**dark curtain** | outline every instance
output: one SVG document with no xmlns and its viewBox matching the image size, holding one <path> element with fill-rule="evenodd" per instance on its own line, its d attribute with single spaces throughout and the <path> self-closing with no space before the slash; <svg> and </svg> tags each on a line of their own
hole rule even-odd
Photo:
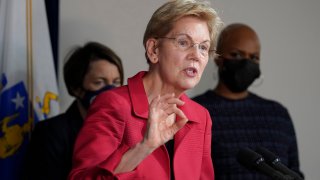
<svg viewBox="0 0 320 180">
<path fill-rule="evenodd" d="M 47 13 L 47 18 L 49 27 L 49 31 L 50 35 L 52 49 L 53 55 L 54 64 L 55 68 L 56 76 L 58 76 L 58 58 L 59 32 L 59 0 L 45 0 L 46 11 Z"/>
</svg>

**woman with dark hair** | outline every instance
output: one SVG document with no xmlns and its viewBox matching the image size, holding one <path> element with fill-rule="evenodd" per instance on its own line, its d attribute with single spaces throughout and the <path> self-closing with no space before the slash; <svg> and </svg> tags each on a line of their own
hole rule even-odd
<svg viewBox="0 0 320 180">
<path fill-rule="evenodd" d="M 37 123 L 31 137 L 26 158 L 25 166 L 23 175 L 23 179 L 30 179 L 35 180 L 39 179 L 54 180 L 58 180 L 66 179 L 72 166 L 72 156 L 74 143 L 79 131 L 82 126 L 85 117 L 90 104 L 96 95 L 104 91 L 123 85 L 123 69 L 121 59 L 109 48 L 97 42 L 89 42 L 82 47 L 78 47 L 71 51 L 64 66 L 63 70 L 65 83 L 69 94 L 75 98 L 75 100 L 65 113 L 59 115 L 49 119 Z"/>
</svg>

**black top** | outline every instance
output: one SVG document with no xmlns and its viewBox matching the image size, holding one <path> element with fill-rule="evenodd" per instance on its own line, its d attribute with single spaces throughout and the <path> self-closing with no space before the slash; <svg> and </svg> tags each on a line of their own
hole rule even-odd
<svg viewBox="0 0 320 180">
<path fill-rule="evenodd" d="M 28 147 L 24 169 L 23 175 L 23 179 L 38 180 L 62 180 L 66 179 L 71 169 L 72 165 L 72 158 L 73 148 L 76 138 L 81 127 L 83 123 L 83 119 L 80 114 L 76 101 L 75 100 L 65 113 L 59 115 L 49 119 L 37 123 L 33 131 L 31 136 L 31 140 Z"/>
<path fill-rule="evenodd" d="M 254 150 L 257 146 L 265 147 L 280 157 L 283 163 L 291 169 L 301 174 L 299 167 L 298 151 L 296 137 L 292 121 L 286 108 L 276 101 L 266 99 L 251 93 L 245 98 L 238 100 L 233 100 L 222 97 L 212 91 L 207 92 L 193 99 L 208 109 L 213 122 L 212 129 L 212 153 L 213 163 L 215 170 L 215 180 L 231 180 L 243 179 L 247 180 L 260 179 L 258 180 L 271 179 L 264 175 L 247 169 L 237 162 L 236 157 L 239 150 L 245 146 Z"/>
<path fill-rule="evenodd" d="M 168 141 L 165 145 L 169 155 L 170 161 L 170 170 L 171 180 L 172 180 L 176 179 L 174 177 L 173 164 L 174 148 L 174 140 L 172 139 Z"/>
</svg>

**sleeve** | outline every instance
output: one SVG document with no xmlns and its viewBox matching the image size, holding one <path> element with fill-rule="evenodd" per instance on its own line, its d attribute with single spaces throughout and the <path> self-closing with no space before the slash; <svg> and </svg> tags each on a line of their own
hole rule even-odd
<svg viewBox="0 0 320 180">
<path fill-rule="evenodd" d="M 212 180 L 214 176 L 214 172 L 211 155 L 211 147 L 212 129 L 212 120 L 211 120 L 209 112 L 206 110 L 205 111 L 206 116 L 205 118 L 206 122 L 205 120 L 206 125 L 205 128 L 204 147 L 203 158 L 202 162 L 201 175 L 200 179 L 207 180 Z"/>
<path fill-rule="evenodd" d="M 125 123 L 124 119 L 126 118 L 125 109 L 129 108 L 120 97 L 112 93 L 105 93 L 100 96 L 98 96 L 90 108 L 87 117 L 81 130 L 80 131 L 75 144 L 73 158 L 73 166 L 68 178 L 73 180 L 86 179 L 117 179 L 117 178 L 113 171 L 120 161 L 122 156 L 129 148 L 121 143 L 125 127 Z"/>
<path fill-rule="evenodd" d="M 47 180 L 54 179 L 65 179 L 68 173 L 64 171 L 63 157 L 61 157 L 60 152 L 63 151 L 63 145 L 57 144 L 60 141 L 55 141 L 55 138 L 50 138 L 50 135 L 54 136 L 54 132 L 49 132 L 48 123 L 46 122 L 39 122 L 35 127 L 34 131 L 32 133 L 31 140 L 28 145 L 26 157 L 24 164 L 24 172 L 22 173 L 23 179 L 49 179 Z"/>
<path fill-rule="evenodd" d="M 290 142 L 288 153 L 288 168 L 292 169 L 293 170 L 298 173 L 301 177 L 305 177 L 304 176 L 300 169 L 299 156 L 297 140 L 295 131 L 294 127 L 293 122 L 287 110 L 286 109 L 287 115 L 287 117 L 290 125 L 288 126 L 290 135 L 289 135 L 291 139 Z"/>
</svg>

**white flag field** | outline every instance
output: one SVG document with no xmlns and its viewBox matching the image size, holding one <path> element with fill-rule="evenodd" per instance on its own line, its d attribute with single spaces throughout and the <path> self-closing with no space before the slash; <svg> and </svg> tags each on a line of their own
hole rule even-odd
<svg viewBox="0 0 320 180">
<path fill-rule="evenodd" d="M 49 33 L 44 0 L 0 0 L 0 179 L 18 179 L 18 175 L 25 150 L 30 137 L 30 134 L 35 123 L 41 120 L 57 115 L 59 112 L 59 102 L 57 84 Z"/>
</svg>

